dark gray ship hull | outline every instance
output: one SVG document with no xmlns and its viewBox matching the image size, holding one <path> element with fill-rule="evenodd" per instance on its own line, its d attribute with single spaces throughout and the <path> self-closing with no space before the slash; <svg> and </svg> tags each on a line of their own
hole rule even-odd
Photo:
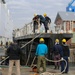
<svg viewBox="0 0 75 75">
<path fill-rule="evenodd" d="M 67 33 L 64 33 L 64 34 L 50 34 L 50 33 L 42 33 L 42 34 L 37 33 L 37 34 L 30 34 L 30 35 L 25 35 L 25 36 L 17 37 L 17 38 L 14 38 L 14 40 L 16 40 L 21 47 L 22 50 L 22 54 L 21 54 L 21 64 L 24 65 L 27 63 L 27 65 L 31 65 L 32 62 L 34 57 L 35 57 L 35 51 L 36 51 L 36 48 L 39 43 L 39 38 L 43 37 L 45 39 L 45 44 L 48 46 L 48 53 L 47 58 L 52 60 L 53 58 L 52 57 L 51 51 L 54 44 L 55 43 L 55 39 L 57 39 L 58 38 L 60 40 L 60 45 L 62 42 L 61 41 L 64 37 L 67 41 L 73 37 L 73 34 L 67 34 Z M 29 57 L 29 60 L 28 63 L 27 63 L 28 57 L 30 52 L 30 57 Z M 47 62 L 47 64 L 53 64 L 53 63 Z M 34 61 L 34 64 L 36 64 L 36 60 Z M 33 38 L 34 40 L 32 40 Z M 37 37 L 37 36 L 39 36 Z M 35 39 L 34 38 L 35 38 Z M 32 40 L 32 41 L 31 40 Z M 31 41 L 31 42 L 30 41 Z M 27 44 L 28 43 L 28 44 Z M 26 45 L 25 44 L 26 44 Z M 24 45 L 25 45 L 25 46 Z M 24 46 L 24 47 L 23 46 Z"/>
</svg>

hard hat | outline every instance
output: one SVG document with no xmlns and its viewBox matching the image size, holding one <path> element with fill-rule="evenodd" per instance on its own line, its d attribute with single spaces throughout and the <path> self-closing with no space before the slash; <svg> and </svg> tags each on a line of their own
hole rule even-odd
<svg viewBox="0 0 75 75">
<path fill-rule="evenodd" d="M 40 38 L 40 42 L 44 42 L 44 39 L 42 38 Z"/>
<path fill-rule="evenodd" d="M 62 42 L 66 42 L 66 39 L 63 39 Z"/>
<path fill-rule="evenodd" d="M 36 14 L 35 12 L 34 17 L 38 15 Z"/>
<path fill-rule="evenodd" d="M 45 18 L 47 15 L 46 13 L 43 14 Z"/>
<path fill-rule="evenodd" d="M 56 39 L 55 42 L 59 42 L 59 39 Z"/>
</svg>

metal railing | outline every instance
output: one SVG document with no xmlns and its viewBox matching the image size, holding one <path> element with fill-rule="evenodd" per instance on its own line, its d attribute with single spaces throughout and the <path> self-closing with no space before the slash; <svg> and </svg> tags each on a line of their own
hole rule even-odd
<svg viewBox="0 0 75 75">
<path fill-rule="evenodd" d="M 25 26 L 23 28 L 14 30 L 13 32 L 13 36 L 16 37 L 18 37 L 26 35 L 33 34 L 34 33 L 33 30 L 34 26 L 33 28 L 33 23 L 31 22 L 27 24 L 25 24 Z M 56 34 L 63 33 L 72 33 L 72 30 L 65 31 L 61 29 L 63 28 L 61 26 L 57 26 L 51 27 L 51 24 L 48 25 L 49 28 L 48 33 L 52 33 Z M 41 25 L 39 31 L 40 32 L 38 32 L 38 28 L 36 31 L 36 33 L 44 33 L 45 33 L 44 25 Z M 53 31 L 53 29 L 54 29 L 54 30 Z"/>
</svg>

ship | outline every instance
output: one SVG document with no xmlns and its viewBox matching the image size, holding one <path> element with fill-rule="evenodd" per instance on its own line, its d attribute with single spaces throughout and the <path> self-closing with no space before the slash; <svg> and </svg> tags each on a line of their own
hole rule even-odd
<svg viewBox="0 0 75 75">
<path fill-rule="evenodd" d="M 58 38 L 60 41 L 60 45 L 62 42 L 61 41 L 64 37 L 67 41 L 73 37 L 73 36 L 72 32 L 68 32 L 70 31 L 66 32 L 63 30 L 64 31 L 59 31 L 57 30 L 62 30 L 61 27 L 60 25 L 60 28 L 57 24 L 55 27 L 56 32 L 55 30 L 55 32 L 50 31 L 51 29 L 46 33 L 42 31 L 41 32 L 41 28 L 39 32 L 37 31 L 35 34 L 33 31 L 33 23 L 31 22 L 27 24 L 23 27 L 24 28 L 14 30 L 13 33 L 13 40 L 16 41 L 17 41 L 21 48 L 22 49 L 21 62 L 22 65 L 31 65 L 32 64 L 31 60 L 32 62 L 35 56 L 35 53 L 37 45 L 39 44 L 39 40 L 40 38 L 44 38 L 45 39 L 45 43 L 48 47 L 48 54 L 47 58 L 50 59 L 52 59 L 52 56 L 51 51 L 53 46 L 55 42 L 55 38 L 56 40 Z M 47 64 L 51 64 L 53 63 L 47 62 Z M 35 59 L 34 64 L 36 64 L 36 60 Z"/>
</svg>

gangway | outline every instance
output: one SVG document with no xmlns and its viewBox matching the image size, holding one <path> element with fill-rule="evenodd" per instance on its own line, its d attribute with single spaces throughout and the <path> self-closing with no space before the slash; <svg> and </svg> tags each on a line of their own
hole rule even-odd
<svg viewBox="0 0 75 75">
<path fill-rule="evenodd" d="M 75 12 L 75 0 L 72 0 L 68 5 L 66 8 L 66 11 L 69 12 Z"/>
</svg>

